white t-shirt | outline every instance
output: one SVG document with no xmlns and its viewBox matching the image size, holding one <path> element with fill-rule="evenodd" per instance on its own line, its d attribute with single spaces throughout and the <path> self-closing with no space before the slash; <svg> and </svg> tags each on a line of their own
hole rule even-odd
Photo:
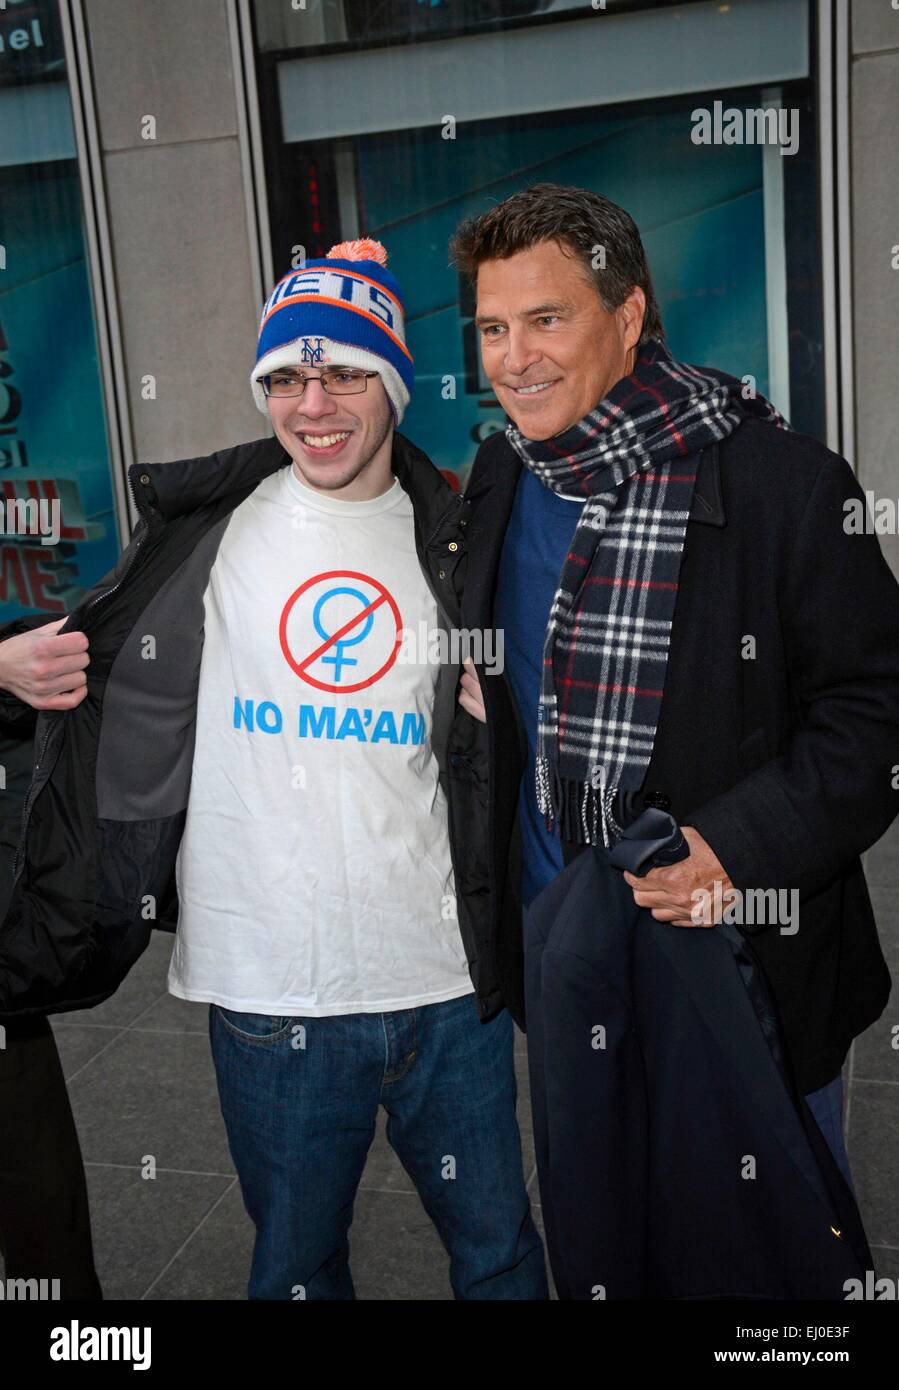
<svg viewBox="0 0 899 1390">
<path fill-rule="evenodd" d="M 398 645 L 400 630 L 436 629 L 438 609 L 416 558 L 411 499 L 396 479 L 390 491 L 371 501 L 342 501 L 313 492 L 286 465 L 268 477 L 231 513 L 205 591 L 205 635 L 198 691 L 196 739 L 185 828 L 176 864 L 180 914 L 167 985 L 174 995 L 241 1011 L 318 1016 L 403 1009 L 458 997 L 473 990 L 456 917 L 445 800 L 429 738 L 438 667 L 419 646 Z"/>
</svg>

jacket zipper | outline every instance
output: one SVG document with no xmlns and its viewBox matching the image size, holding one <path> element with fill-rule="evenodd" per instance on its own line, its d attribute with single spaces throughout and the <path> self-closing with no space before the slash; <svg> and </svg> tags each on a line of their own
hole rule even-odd
<svg viewBox="0 0 899 1390">
<path fill-rule="evenodd" d="M 13 869 L 13 887 L 17 882 L 23 865 L 26 835 L 29 816 L 38 791 L 35 774 L 40 770 L 50 737 L 57 726 L 57 721 L 53 721 L 44 734 L 38 753 L 38 757 L 33 769 L 33 777 L 23 806 L 21 832 Z M 95 597 L 84 610 L 84 616 L 100 601 L 116 591 L 132 571 L 149 532 L 147 530 L 137 544 L 135 551 L 125 571 L 117 582 L 107 590 Z M 139 501 L 134 491 L 133 483 L 129 475 L 129 483 L 135 503 L 141 516 Z"/>
<path fill-rule="evenodd" d="M 423 544 L 422 553 L 426 560 L 420 564 L 429 589 L 447 621 L 448 629 L 452 627 L 450 616 L 446 609 L 445 602 L 432 583 L 429 566 L 427 562 L 432 544 L 459 499 L 452 499 Z M 452 798 L 447 788 L 446 792 L 447 822 L 454 883 L 457 901 L 462 894 L 459 884 L 461 876 L 456 865 L 454 849 L 457 839 Z M 468 921 L 463 928 L 463 917 L 460 912 L 458 920 L 459 929 L 467 959 L 477 955 L 480 948 L 476 937 L 472 933 Z M 447 763 L 456 766 L 464 762 L 471 768 L 471 760 L 466 754 L 448 754 Z M 490 788 L 488 783 L 488 824 L 490 815 Z M 495 890 L 492 883 L 493 875 L 491 866 L 490 874 L 492 891 L 495 898 Z M 496 978 L 495 960 L 491 961 L 495 980 Z M 460 526 L 466 524 L 462 519 Z"/>
<path fill-rule="evenodd" d="M 22 820 L 22 826 L 13 869 L 14 879 L 14 886 L 18 879 L 24 858 L 24 849 L 27 824 L 33 802 L 36 795 L 34 775 L 23 807 Z M 41 745 L 33 772 L 37 773 L 41 765 L 50 735 L 55 725 L 54 723 L 45 733 Z"/>
</svg>

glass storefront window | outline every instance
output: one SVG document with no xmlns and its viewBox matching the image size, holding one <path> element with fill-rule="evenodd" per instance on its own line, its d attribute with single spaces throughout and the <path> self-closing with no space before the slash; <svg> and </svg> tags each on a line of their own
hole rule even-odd
<svg viewBox="0 0 899 1390">
<path fill-rule="evenodd" d="M 416 390 L 402 429 L 452 476 L 463 481 L 480 440 L 506 422 L 481 373 L 470 292 L 447 263 L 447 240 L 459 221 L 531 183 L 545 180 L 593 188 L 626 207 L 642 230 L 670 347 L 677 357 L 752 377 L 802 431 L 823 435 L 821 287 L 816 138 L 808 0 L 758 0 L 755 4 L 608 5 L 603 13 L 566 0 L 422 4 L 406 0 L 361 7 L 336 0 L 298 11 L 275 0 L 255 0 L 253 13 L 274 270 L 278 277 L 296 265 L 297 247 L 314 258 L 342 239 L 368 235 L 383 241 L 406 296 L 407 336 L 416 364 Z M 781 106 L 794 112 L 799 140 L 794 154 L 759 144 L 694 144 L 692 111 L 720 101 L 725 109 Z"/>
<path fill-rule="evenodd" d="M 56 0 L 8 0 L 0 12 L 0 502 L 0 622 L 34 611 L 66 614 L 115 562 L 119 550 L 97 342 L 85 245 L 83 208 L 61 30 Z M 12 504 L 25 498 L 37 503 L 30 515 Z"/>
</svg>

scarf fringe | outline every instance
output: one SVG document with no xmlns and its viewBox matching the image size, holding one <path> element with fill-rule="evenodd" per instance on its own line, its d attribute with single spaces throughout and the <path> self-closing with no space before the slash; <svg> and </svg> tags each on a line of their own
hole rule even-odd
<svg viewBox="0 0 899 1390">
<path fill-rule="evenodd" d="M 561 839 L 580 844 L 597 844 L 601 842 L 608 849 L 623 832 L 612 812 L 618 787 L 594 786 L 590 780 L 582 781 L 563 778 L 545 755 L 537 757 L 536 778 L 538 808 L 545 818 L 547 830 L 552 830 L 557 823 Z"/>
</svg>

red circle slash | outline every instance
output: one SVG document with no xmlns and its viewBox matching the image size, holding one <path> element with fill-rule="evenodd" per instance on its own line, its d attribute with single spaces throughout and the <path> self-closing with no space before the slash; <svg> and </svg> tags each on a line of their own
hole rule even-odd
<svg viewBox="0 0 899 1390">
<path fill-rule="evenodd" d="M 384 585 L 370 576 L 357 571 L 330 571 L 318 574 L 306 581 L 290 595 L 283 608 L 279 625 L 279 640 L 282 652 L 289 665 L 300 678 L 320 690 L 331 693 L 350 693 L 368 687 L 383 677 L 395 662 L 401 643 L 402 618 L 396 602 Z M 346 578 L 359 580 L 372 587 L 379 595 L 300 662 L 296 661 L 290 650 L 287 639 L 287 624 L 292 609 L 301 596 L 313 585 L 323 581 Z M 355 684 L 341 685 L 325 683 L 312 677 L 306 669 L 336 642 L 384 603 L 388 604 L 394 617 L 396 636 L 393 647 L 386 661 L 372 676 Z"/>
</svg>

